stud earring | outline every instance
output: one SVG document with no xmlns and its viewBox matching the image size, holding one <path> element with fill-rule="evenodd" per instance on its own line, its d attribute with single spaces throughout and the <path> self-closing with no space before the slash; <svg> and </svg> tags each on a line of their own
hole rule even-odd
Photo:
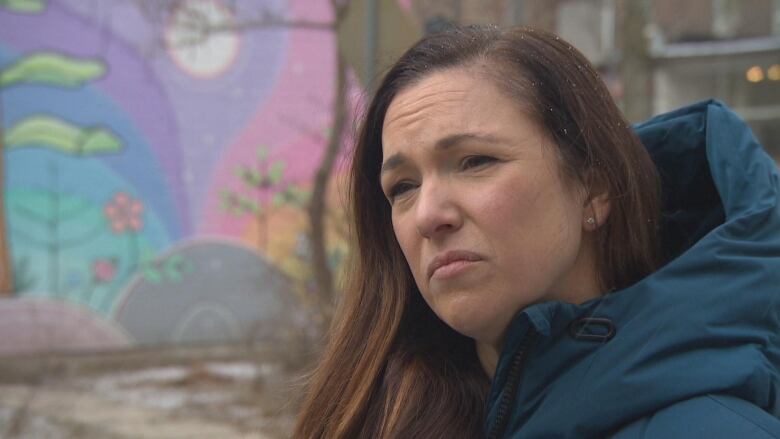
<svg viewBox="0 0 780 439">
<path fill-rule="evenodd" d="M 595 223 L 595 218 L 593 217 L 589 217 L 584 221 L 589 225 L 594 225 Z"/>
</svg>

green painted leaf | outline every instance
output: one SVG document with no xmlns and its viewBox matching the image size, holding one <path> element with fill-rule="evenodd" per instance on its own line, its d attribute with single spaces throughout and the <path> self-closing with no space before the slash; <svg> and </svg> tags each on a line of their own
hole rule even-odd
<svg viewBox="0 0 780 439">
<path fill-rule="evenodd" d="M 293 185 L 287 188 L 287 192 L 292 202 L 301 205 L 307 203 L 311 196 L 311 192 L 298 186 Z"/>
<path fill-rule="evenodd" d="M 284 162 L 274 162 L 271 166 L 268 172 L 268 177 L 271 184 L 277 184 L 282 180 L 284 172 L 286 165 Z"/>
<path fill-rule="evenodd" d="M 251 211 L 254 204 L 256 204 L 256 201 L 245 196 L 239 196 L 241 197 L 237 200 L 241 208 L 245 211 Z"/>
<path fill-rule="evenodd" d="M 288 201 L 287 197 L 285 193 L 275 193 L 272 200 L 272 205 L 275 207 L 279 207 L 281 206 Z"/>
<path fill-rule="evenodd" d="M 178 266 L 182 264 L 183 260 L 183 259 L 182 255 L 178 254 L 174 254 L 174 255 L 169 256 L 165 261 L 166 266 Z"/>
<path fill-rule="evenodd" d="M 232 196 L 232 194 L 228 191 L 224 189 L 223 189 L 221 193 L 220 194 L 220 210 L 224 213 L 228 212 L 231 206 Z"/>
<path fill-rule="evenodd" d="M 249 179 L 251 186 L 256 188 L 260 186 L 262 179 L 262 177 L 261 172 L 255 169 L 252 169 L 250 175 Z"/>
<path fill-rule="evenodd" d="M 182 277 L 181 273 L 177 270 L 169 270 L 167 273 L 167 279 L 170 281 L 177 283 L 181 282 L 182 278 Z"/>
<path fill-rule="evenodd" d="M 0 0 L 0 7 L 5 8 L 13 12 L 22 13 L 39 13 L 44 11 L 46 7 L 46 2 L 43 0 Z"/>
<path fill-rule="evenodd" d="M 81 142 L 80 155 L 92 155 L 109 152 L 113 152 L 121 150 L 122 146 L 118 138 L 105 129 L 99 128 L 84 129 L 80 138 Z"/>
<path fill-rule="evenodd" d="M 219 195 L 221 200 L 225 205 L 229 204 L 232 198 L 232 193 L 227 189 L 221 189 Z"/>
<path fill-rule="evenodd" d="M 15 125 L 7 132 L 5 141 L 8 148 L 16 148 L 28 146 L 45 146 L 64 153 L 78 156 L 117 152 L 123 149 L 120 140 L 107 129 L 95 127 L 83 128 L 50 116 L 34 116 L 23 120 Z"/>
<path fill-rule="evenodd" d="M 174 255 L 165 260 L 163 269 L 168 280 L 176 282 L 180 282 L 182 278 L 180 271 L 182 260 L 181 255 Z"/>
<path fill-rule="evenodd" d="M 241 166 L 235 169 L 236 176 L 243 182 L 246 187 L 255 188 L 259 187 L 261 177 L 258 171 L 247 166 Z"/>
<path fill-rule="evenodd" d="M 54 53 L 36 53 L 24 57 L 15 63 L 0 71 L 0 88 L 24 83 L 31 84 L 42 84 L 66 87 L 77 87 L 101 77 L 106 73 L 105 63 L 97 59 L 81 59 Z"/>
<path fill-rule="evenodd" d="M 156 284 L 161 283 L 162 279 L 161 273 L 152 267 L 148 267 L 143 270 L 143 275 L 146 281 Z"/>
<path fill-rule="evenodd" d="M 259 146 L 256 151 L 257 159 L 260 161 L 264 161 L 267 159 L 268 155 L 268 151 L 267 147 L 263 146 Z"/>
</svg>

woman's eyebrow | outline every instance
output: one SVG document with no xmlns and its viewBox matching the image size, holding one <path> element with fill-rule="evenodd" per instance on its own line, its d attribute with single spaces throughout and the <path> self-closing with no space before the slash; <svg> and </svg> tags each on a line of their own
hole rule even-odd
<svg viewBox="0 0 780 439">
<path fill-rule="evenodd" d="M 438 150 L 445 150 L 458 145 L 466 141 L 473 140 L 489 143 L 499 143 L 502 141 L 495 136 L 485 133 L 474 133 L 468 132 L 466 133 L 459 133 L 447 136 L 440 139 L 436 142 L 435 149 Z"/>
<path fill-rule="evenodd" d="M 406 162 L 406 156 L 400 153 L 396 153 L 391 156 L 385 161 L 382 163 L 381 167 L 380 176 L 387 172 L 399 167 Z"/>
<path fill-rule="evenodd" d="M 464 142 L 472 140 L 494 144 L 501 143 L 501 139 L 493 135 L 484 133 L 459 133 L 446 136 L 438 140 L 433 148 L 436 150 L 444 150 L 459 146 Z M 381 175 L 402 165 L 406 162 L 406 156 L 401 153 L 395 153 L 382 163 L 380 174 Z"/>
</svg>

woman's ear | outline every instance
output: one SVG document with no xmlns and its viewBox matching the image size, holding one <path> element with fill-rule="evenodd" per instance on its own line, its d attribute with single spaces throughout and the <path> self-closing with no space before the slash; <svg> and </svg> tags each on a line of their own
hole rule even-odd
<svg viewBox="0 0 780 439">
<path fill-rule="evenodd" d="M 604 224 L 609 216 L 611 209 L 611 200 L 607 191 L 602 191 L 597 194 L 591 194 L 586 202 L 584 213 L 583 226 L 586 231 L 594 231 Z"/>
<path fill-rule="evenodd" d="M 595 170 L 592 169 L 587 172 L 585 179 L 585 183 L 587 190 L 583 206 L 583 228 L 587 231 L 595 231 L 607 221 L 611 210 L 611 200 L 609 187 Z"/>
</svg>

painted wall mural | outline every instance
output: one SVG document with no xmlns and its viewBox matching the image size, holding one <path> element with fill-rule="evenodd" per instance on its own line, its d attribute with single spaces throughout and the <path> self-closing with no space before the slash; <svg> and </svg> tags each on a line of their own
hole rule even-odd
<svg viewBox="0 0 780 439">
<path fill-rule="evenodd" d="M 332 14 L 328 0 L 213 0 L 120 2 L 96 0 L 0 0 L 0 117 L 3 145 L 5 227 L 1 231 L 9 242 L 15 285 L 14 296 L 0 299 L 0 355 L 47 350 L 94 349 L 179 342 L 217 341 L 262 336 L 293 317 L 290 310 L 308 281 L 305 204 L 332 120 L 330 111 L 335 85 L 335 38 L 330 30 L 259 26 L 235 29 L 238 17 L 278 17 L 329 23 Z M 336 245 L 331 263 L 338 265 L 344 252 Z M 353 84 L 353 97 L 361 93 Z"/>
</svg>

